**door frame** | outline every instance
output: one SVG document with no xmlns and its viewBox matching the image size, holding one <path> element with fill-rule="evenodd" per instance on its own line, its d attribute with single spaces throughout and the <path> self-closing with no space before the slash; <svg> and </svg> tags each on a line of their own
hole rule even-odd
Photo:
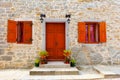
<svg viewBox="0 0 120 80">
<path fill-rule="evenodd" d="M 43 23 L 42 24 L 42 50 L 46 50 L 46 24 L 47 22 L 51 22 L 52 24 L 52 22 L 57 23 L 63 23 L 64 21 L 65 25 L 65 49 L 69 49 L 69 37 L 68 33 L 69 27 L 67 20 L 68 19 L 44 19 Z"/>
</svg>

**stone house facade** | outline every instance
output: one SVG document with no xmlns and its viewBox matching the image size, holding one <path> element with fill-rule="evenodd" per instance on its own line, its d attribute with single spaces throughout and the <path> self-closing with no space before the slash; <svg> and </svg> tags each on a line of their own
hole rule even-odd
<svg viewBox="0 0 120 80">
<path fill-rule="evenodd" d="M 64 26 L 67 26 L 65 31 L 67 31 L 65 35 L 66 45 L 66 49 L 68 49 L 72 50 L 72 57 L 74 57 L 75 58 L 77 62 L 77 66 L 83 65 L 102 64 L 110 65 L 111 64 L 120 64 L 120 35 L 120 15 L 119 17 L 120 9 L 120 1 L 118 0 L 0 0 L 0 69 L 7 68 L 29 68 L 33 67 L 34 62 L 35 58 L 39 57 L 37 53 L 42 50 L 45 49 L 45 26 L 44 22 L 51 22 L 55 23 L 56 22 L 63 22 L 67 24 Z M 99 22 L 103 21 L 106 22 L 106 40 L 108 40 L 104 43 L 87 44 L 78 42 L 78 22 L 84 22 L 86 21 L 95 22 Z M 32 26 L 32 40 L 33 38 L 32 44 L 25 44 L 11 43 L 7 42 L 8 26 L 8 20 L 23 21 L 32 21 L 33 25 Z M 66 14 L 71 14 L 70 22 L 68 25 L 67 20 L 65 17 Z M 44 19 L 43 23 L 41 23 L 40 18 L 40 14 L 45 14 L 46 18 Z"/>
</svg>

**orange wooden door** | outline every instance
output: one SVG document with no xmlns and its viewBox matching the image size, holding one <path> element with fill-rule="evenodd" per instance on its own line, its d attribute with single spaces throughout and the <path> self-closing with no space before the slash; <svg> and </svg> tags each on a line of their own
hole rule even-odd
<svg viewBox="0 0 120 80">
<path fill-rule="evenodd" d="M 63 50 L 65 50 L 65 23 L 46 23 L 46 50 L 48 51 L 49 57 L 48 55 L 48 60 L 63 60 L 64 58 L 63 54 Z"/>
</svg>

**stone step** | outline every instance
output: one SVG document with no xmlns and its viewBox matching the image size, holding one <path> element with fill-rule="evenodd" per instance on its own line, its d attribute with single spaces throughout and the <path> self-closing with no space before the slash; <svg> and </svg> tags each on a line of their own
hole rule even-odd
<svg viewBox="0 0 120 80">
<path fill-rule="evenodd" d="M 22 80 L 101 80 L 105 77 L 103 75 L 95 74 L 85 74 L 83 75 L 49 75 L 41 76 L 37 75 L 31 76 L 32 75 L 27 75 L 19 79 Z M 15 79 L 16 80 L 19 78 Z M 117 79 L 116 78 L 116 80 L 117 80 Z"/>
<path fill-rule="evenodd" d="M 37 67 L 33 68 L 30 72 L 30 75 L 79 75 L 79 70 L 78 69 L 74 67 L 75 68 L 35 68 Z"/>
<path fill-rule="evenodd" d="M 42 68 L 70 68 L 70 64 L 55 64 L 57 65 L 53 64 L 40 64 L 39 67 Z"/>
<path fill-rule="evenodd" d="M 108 67 L 104 66 L 94 66 L 94 70 L 95 68 L 97 72 L 98 71 L 100 74 L 104 75 L 104 78 L 120 78 L 120 68 L 116 67 L 111 66 L 113 67 L 107 66 Z"/>
<path fill-rule="evenodd" d="M 60 61 L 49 61 L 48 64 L 40 64 L 39 67 L 42 68 L 70 68 L 70 64 L 65 64 L 64 62 Z"/>
</svg>

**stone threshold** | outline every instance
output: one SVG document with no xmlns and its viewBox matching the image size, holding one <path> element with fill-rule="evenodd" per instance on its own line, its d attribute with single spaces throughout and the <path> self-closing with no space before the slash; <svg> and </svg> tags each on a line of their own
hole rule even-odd
<svg viewBox="0 0 120 80">
<path fill-rule="evenodd" d="M 48 61 L 48 63 L 46 64 L 40 64 L 39 67 L 42 68 L 70 68 L 70 64 L 66 64 L 62 61 Z"/>
</svg>

